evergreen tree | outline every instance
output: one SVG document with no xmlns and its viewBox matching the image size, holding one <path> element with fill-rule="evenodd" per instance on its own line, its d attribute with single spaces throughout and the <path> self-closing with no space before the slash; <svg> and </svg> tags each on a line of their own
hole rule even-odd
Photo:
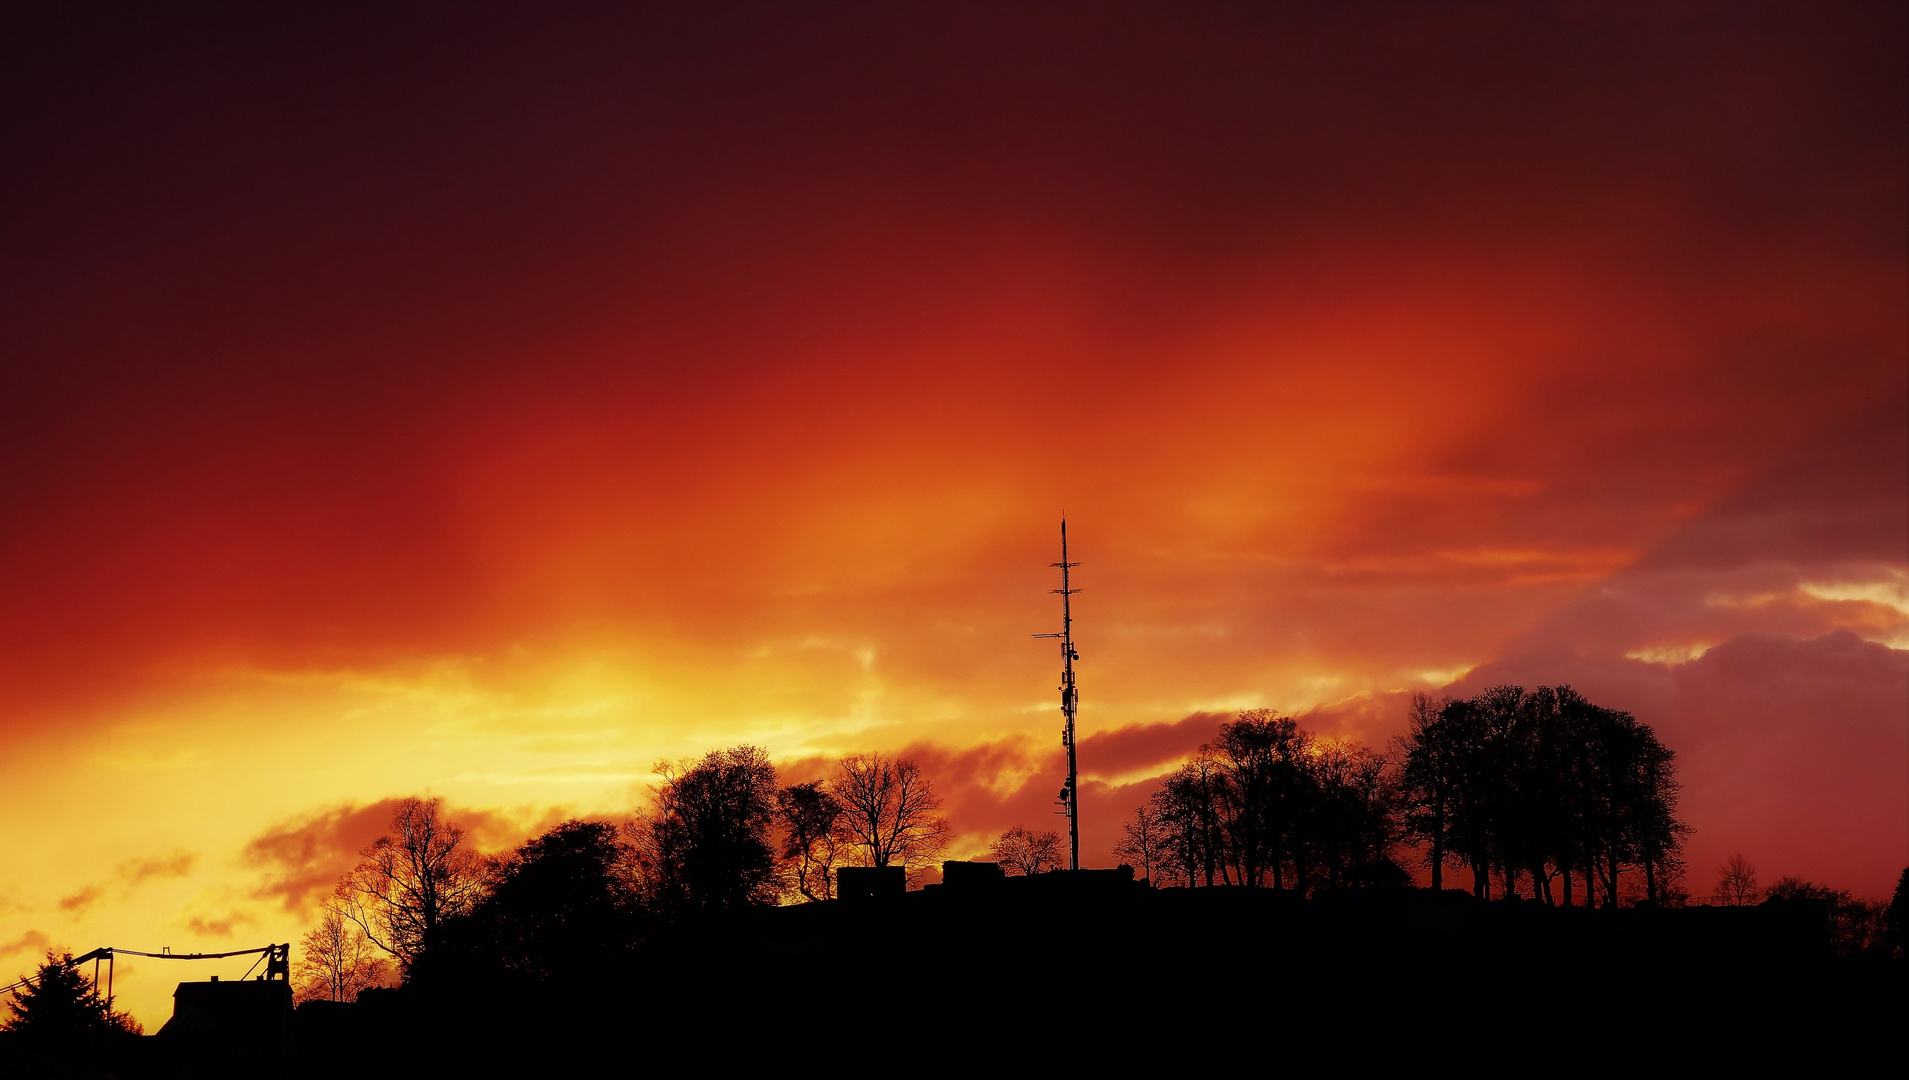
<svg viewBox="0 0 1909 1080">
<path fill-rule="evenodd" d="M 57 955 L 50 952 L 28 984 L 14 991 L 9 1006 L 13 1015 L 1 1028 L 41 1045 L 67 1047 L 82 1045 L 91 1037 L 115 1033 L 140 1034 L 141 1028 L 127 1013 L 112 1011 L 89 979 L 75 965 L 70 953 Z"/>
</svg>

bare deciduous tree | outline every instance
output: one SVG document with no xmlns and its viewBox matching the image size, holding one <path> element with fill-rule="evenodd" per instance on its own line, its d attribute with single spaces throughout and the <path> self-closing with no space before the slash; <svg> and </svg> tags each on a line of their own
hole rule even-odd
<svg viewBox="0 0 1909 1080">
<path fill-rule="evenodd" d="M 1220 782 L 1213 787 L 1228 865 L 1223 868 L 1238 884 L 1261 886 L 1269 876 L 1275 889 L 1292 885 L 1304 892 L 1311 848 L 1300 834 L 1314 779 L 1310 774 L 1314 737 L 1289 718 L 1265 708 L 1241 711 L 1235 720 L 1222 725 L 1210 749 Z M 1290 878 L 1286 875 L 1289 862 L 1294 869 Z"/>
<path fill-rule="evenodd" d="M 1717 889 L 1721 902 L 1726 905 L 1739 906 L 1757 903 L 1762 898 L 1762 890 L 1758 887 L 1755 867 L 1738 851 L 1719 870 Z"/>
<path fill-rule="evenodd" d="M 840 830 L 857 857 L 866 865 L 879 868 L 898 863 L 911 871 L 936 857 L 947 842 L 948 828 L 939 811 L 941 802 L 915 762 L 876 754 L 851 756 L 843 760 L 829 783 L 829 792 L 843 807 Z"/>
<path fill-rule="evenodd" d="M 1123 825 L 1123 836 L 1112 851 L 1115 856 L 1138 868 L 1151 886 L 1155 884 L 1155 870 L 1165 870 L 1174 860 L 1174 832 L 1153 805 L 1142 805 L 1136 809 L 1133 819 Z"/>
<path fill-rule="evenodd" d="M 1438 891 L 1444 888 L 1443 871 L 1451 857 L 1459 779 L 1458 754 L 1449 726 L 1440 722 L 1442 712 L 1451 704 L 1449 699 L 1436 702 L 1424 693 L 1414 694 L 1408 716 L 1408 733 L 1394 740 L 1401 766 L 1398 790 L 1403 828 L 1407 837 L 1425 842 L 1424 863 L 1430 869 L 1432 890 Z"/>
<path fill-rule="evenodd" d="M 341 881 L 335 895 L 343 915 L 356 925 L 368 940 L 408 968 L 421 951 L 427 934 L 446 918 L 467 911 L 481 895 L 487 876 L 487 863 L 464 844 L 463 828 L 441 816 L 441 799 L 406 798 L 394 808 L 389 832 L 362 852 L 363 860 Z"/>
<path fill-rule="evenodd" d="M 1375 872 L 1399 873 L 1389 855 L 1398 837 L 1393 781 L 1384 759 L 1368 748 L 1340 740 L 1321 740 L 1316 747 L 1310 770 L 1305 838 L 1315 850 L 1315 873 L 1326 888 L 1375 884 Z"/>
<path fill-rule="evenodd" d="M 1028 876 L 1057 869 L 1062 839 L 1055 831 L 1032 831 L 1016 825 L 1000 835 L 990 849 L 990 854 L 1002 865 L 1004 872 Z"/>
<path fill-rule="evenodd" d="M 777 793 L 776 817 L 782 830 L 781 857 L 791 863 L 792 877 L 798 891 L 810 901 L 831 897 L 831 877 L 838 841 L 838 827 L 843 811 L 841 804 L 816 781 L 786 787 Z"/>
<path fill-rule="evenodd" d="M 1200 883 L 1214 886 L 1216 870 L 1224 865 L 1221 834 L 1215 792 L 1223 782 L 1218 765 L 1210 751 L 1204 748 L 1167 777 L 1151 799 L 1151 806 L 1170 838 L 1171 857 L 1165 866 L 1179 881 L 1190 887 Z"/>
<path fill-rule="evenodd" d="M 360 990 L 386 984 L 390 965 L 377 952 L 360 927 L 347 917 L 343 903 L 335 898 L 324 904 L 318 924 L 302 937 L 296 970 L 296 1000 L 353 1001 Z"/>
</svg>

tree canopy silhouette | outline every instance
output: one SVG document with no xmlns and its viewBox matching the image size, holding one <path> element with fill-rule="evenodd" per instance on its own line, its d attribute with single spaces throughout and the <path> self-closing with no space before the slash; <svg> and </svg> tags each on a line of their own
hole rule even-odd
<svg viewBox="0 0 1909 1080">
<path fill-rule="evenodd" d="M 1554 882 L 1561 878 L 1563 904 L 1573 904 L 1575 878 L 1589 903 L 1617 904 L 1622 874 L 1638 872 L 1644 900 L 1668 900 L 1682 871 L 1681 848 L 1687 829 L 1675 816 L 1678 792 L 1671 752 L 1629 714 L 1592 705 L 1567 687 L 1533 689 L 1494 687 L 1470 699 L 1435 702 L 1421 694 L 1414 699 L 1393 761 L 1352 742 L 1319 739 L 1290 719 L 1264 709 L 1244 711 L 1163 782 L 1149 804 L 1145 830 L 1159 834 L 1161 877 L 1186 884 L 1241 884 L 1298 890 L 1410 883 L 1398 860 L 1409 843 L 1421 844 L 1434 888 L 1443 888 L 1443 869 L 1455 860 L 1471 867 L 1474 892 L 1489 898 L 1495 876 L 1507 896 L 1524 887 L 1540 902 L 1557 903 Z"/>
<path fill-rule="evenodd" d="M 119 1034 L 141 1034 L 141 1028 L 128 1014 L 111 1010 L 90 980 L 74 964 L 70 953 L 56 954 L 49 951 L 28 985 L 15 989 L 8 1004 L 12 1015 L 0 1028 L 17 1034 L 32 1043 L 55 1050 L 83 1046 L 88 1039 Z"/>
<path fill-rule="evenodd" d="M 1823 902 L 1828 909 L 1831 947 L 1839 956 L 1850 957 L 1874 956 L 1882 959 L 1892 955 L 1887 904 L 1858 898 L 1847 890 L 1832 888 L 1794 876 L 1784 876 L 1773 883 L 1767 891 L 1767 898 L 1776 901 L 1803 900 Z"/>
<path fill-rule="evenodd" d="M 1216 792 L 1221 781 L 1218 765 L 1208 747 L 1201 747 L 1194 757 L 1166 778 L 1152 797 L 1151 804 L 1168 836 L 1168 858 L 1163 866 L 1174 880 L 1187 886 L 1216 884 L 1216 873 L 1223 864 L 1221 831 Z"/>
<path fill-rule="evenodd" d="M 654 789 L 651 806 L 641 813 L 631 833 L 640 886 L 649 905 L 664 913 L 723 909 L 774 903 L 782 889 L 771 834 L 777 819 L 777 774 L 765 750 L 745 745 L 709 752 L 700 760 L 658 765 L 665 782 Z"/>
<path fill-rule="evenodd" d="M 1002 833 L 994 842 L 990 850 L 991 856 L 1000 863 L 1005 872 L 1015 875 L 1032 875 L 1056 869 L 1061 849 L 1061 836 L 1055 831 L 1033 831 L 1020 826 L 1014 826 Z"/>
<path fill-rule="evenodd" d="M 1391 780 L 1385 760 L 1366 748 L 1321 740 L 1271 710 L 1247 710 L 1220 728 L 1216 738 L 1167 779 L 1150 803 L 1147 828 L 1158 831 L 1161 855 L 1154 861 L 1166 878 L 1188 884 L 1240 884 L 1299 890 L 1396 881 L 1399 874 L 1389 855 L 1399 836 Z"/>
<path fill-rule="evenodd" d="M 1408 733 L 1399 741 L 1401 820 L 1408 834 L 1424 842 L 1435 882 L 1450 859 L 1470 866 L 1475 894 L 1489 898 L 1495 874 L 1505 895 L 1516 895 L 1522 880 L 1534 899 L 1554 903 L 1553 881 L 1559 880 L 1564 905 L 1574 903 L 1574 882 L 1583 882 L 1585 903 L 1612 907 L 1620 901 L 1620 876 L 1631 869 L 1643 873 L 1643 898 L 1660 903 L 1682 871 L 1681 849 L 1688 828 L 1674 816 L 1679 792 L 1672 753 L 1630 714 L 1593 705 L 1568 687 L 1493 687 L 1472 698 L 1431 703 L 1422 697 L 1414 700 Z"/>
<path fill-rule="evenodd" d="M 832 896 L 832 869 L 836 860 L 843 807 L 817 780 L 782 788 L 777 794 L 776 818 L 781 828 L 780 856 L 789 866 L 793 883 L 802 896 L 812 901 Z"/>
<path fill-rule="evenodd" d="M 497 860 L 488 890 L 468 911 L 441 922 L 413 975 L 424 983 L 456 979 L 485 984 L 501 981 L 526 984 L 585 979 L 631 950 L 641 938 L 645 911 L 635 884 L 633 849 L 620 838 L 618 827 L 603 822 L 572 820 L 559 824 Z"/>
<path fill-rule="evenodd" d="M 1909 961 L 1909 866 L 1900 874 L 1891 898 L 1884 910 L 1884 946 L 1892 958 L 1901 961 Z"/>
</svg>

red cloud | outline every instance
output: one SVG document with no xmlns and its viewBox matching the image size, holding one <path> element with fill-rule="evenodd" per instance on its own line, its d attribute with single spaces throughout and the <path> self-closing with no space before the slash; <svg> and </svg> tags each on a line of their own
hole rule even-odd
<svg viewBox="0 0 1909 1080">
<path fill-rule="evenodd" d="M 246 844 L 245 857 L 263 866 L 265 879 L 251 894 L 258 898 L 279 900 L 288 911 L 303 912 L 332 890 L 340 877 L 359 861 L 360 852 L 385 833 L 398 798 L 389 798 L 365 805 L 346 804 L 325 808 L 272 828 Z M 551 808 L 518 816 L 497 810 L 445 808 L 445 816 L 465 829 L 466 842 L 479 852 L 505 849 L 567 817 L 564 808 Z"/>
<path fill-rule="evenodd" d="M 288 911 L 302 912 L 334 887 L 338 879 L 356 863 L 360 852 L 385 832 L 398 799 L 387 799 L 364 806 L 343 805 L 317 811 L 302 819 L 267 830 L 246 845 L 245 857 L 264 865 L 267 880 L 252 892 L 255 897 L 279 899 Z"/>
<path fill-rule="evenodd" d="M 1401 690 L 1359 695 L 1346 701 L 1324 705 L 1295 716 L 1300 727 L 1324 737 L 1361 742 L 1380 752 L 1385 752 L 1392 737 L 1402 732 L 1413 691 Z"/>
<path fill-rule="evenodd" d="M 1135 725 L 1088 735 L 1079 740 L 1079 761 L 1083 774 L 1100 776 L 1127 773 L 1142 768 L 1178 761 L 1212 738 L 1221 724 L 1233 718 L 1229 714 L 1197 712 L 1177 721 Z"/>
</svg>

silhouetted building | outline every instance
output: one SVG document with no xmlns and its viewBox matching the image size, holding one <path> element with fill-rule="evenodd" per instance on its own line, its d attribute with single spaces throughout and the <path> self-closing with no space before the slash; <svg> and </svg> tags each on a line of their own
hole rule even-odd
<svg viewBox="0 0 1909 1080">
<path fill-rule="evenodd" d="M 292 993 L 289 983 L 281 979 L 229 982 L 216 979 L 206 982 L 181 982 L 174 992 L 174 1016 L 155 1034 L 167 1051 L 165 1056 L 175 1062 L 191 1063 L 190 1076 L 267 1075 L 284 1070 L 292 1059 Z"/>
</svg>

